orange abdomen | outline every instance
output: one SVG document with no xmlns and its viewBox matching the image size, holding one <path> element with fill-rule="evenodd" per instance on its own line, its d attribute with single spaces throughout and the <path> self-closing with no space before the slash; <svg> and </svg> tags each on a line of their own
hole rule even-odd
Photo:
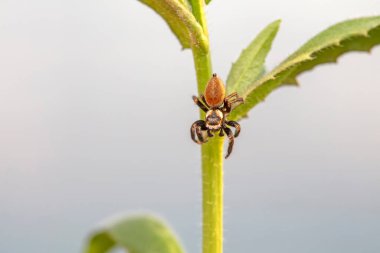
<svg viewBox="0 0 380 253">
<path fill-rule="evenodd" d="M 209 81 L 206 87 L 204 96 L 209 107 L 215 108 L 219 107 L 223 103 L 225 96 L 225 90 L 224 85 L 221 79 L 215 74 L 213 74 L 213 76 Z"/>
</svg>

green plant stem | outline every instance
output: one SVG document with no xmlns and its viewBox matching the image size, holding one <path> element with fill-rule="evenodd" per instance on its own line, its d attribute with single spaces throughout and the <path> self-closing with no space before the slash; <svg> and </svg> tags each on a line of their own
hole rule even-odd
<svg viewBox="0 0 380 253">
<path fill-rule="evenodd" d="M 191 0 L 192 10 L 194 16 L 203 29 L 204 33 L 208 39 L 208 33 L 206 17 L 204 8 L 205 4 L 205 1 L 203 0 Z"/>
<path fill-rule="evenodd" d="M 223 142 L 223 137 L 214 136 L 207 144 L 203 144 L 202 149 L 202 170 L 203 192 L 203 253 L 223 253 Z"/>
<path fill-rule="evenodd" d="M 202 155 L 202 172 L 203 204 L 203 237 L 202 241 L 203 247 L 203 253 L 222 253 L 223 235 L 223 148 L 224 138 L 220 137 L 216 134 L 213 138 L 210 138 L 208 142 L 202 145 L 201 149 Z M 193 50 L 193 53 L 197 77 L 199 93 L 203 93 L 206 84 L 212 74 L 210 57 L 209 52 L 206 54 L 199 53 L 198 50 Z M 201 118 L 204 118 L 205 113 L 201 112 L 200 113 Z"/>
<path fill-rule="evenodd" d="M 202 173 L 203 203 L 203 237 L 202 241 L 203 249 L 203 253 L 222 253 L 223 249 L 223 148 L 224 138 L 217 136 L 209 139 L 208 143 L 203 144 L 201 149 L 202 155 Z M 194 45 L 192 49 L 198 84 L 198 91 L 200 94 L 204 92 L 206 84 L 211 77 L 212 73 L 210 50 L 209 47 L 205 50 Z M 192 0 L 192 6 L 193 14 L 201 25 L 204 32 L 208 39 L 206 18 L 204 11 L 204 0 Z M 200 115 L 204 119 L 204 114 L 201 110 Z"/>
</svg>

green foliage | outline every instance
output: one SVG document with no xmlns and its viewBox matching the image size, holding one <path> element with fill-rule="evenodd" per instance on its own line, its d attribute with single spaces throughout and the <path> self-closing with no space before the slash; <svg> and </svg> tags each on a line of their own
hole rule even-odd
<svg viewBox="0 0 380 253">
<path fill-rule="evenodd" d="M 317 65 L 330 62 L 335 62 L 340 55 L 350 51 L 369 51 L 375 45 L 380 44 L 380 16 L 369 17 L 350 20 L 337 24 L 325 30 L 310 40 L 273 70 L 266 74 L 256 81 L 251 83 L 245 93 L 239 94 L 245 99 L 245 103 L 234 110 L 230 116 L 231 119 L 238 120 L 245 116 L 255 105 L 264 100 L 267 95 L 282 84 L 291 82 L 295 84 L 297 76 L 307 70 L 311 69 Z"/>
<path fill-rule="evenodd" d="M 279 28 L 280 21 L 276 21 L 268 25 L 250 44 L 241 54 L 238 59 L 233 65 L 227 79 L 227 93 L 236 91 L 245 99 L 245 103 L 234 109 L 228 118 L 238 120 L 245 116 L 253 107 L 264 99 L 270 92 L 284 84 L 296 84 L 298 75 L 320 64 L 336 61 L 339 56 L 350 51 L 368 51 L 375 45 L 380 43 L 380 17 L 368 17 L 343 22 L 329 28 L 313 38 L 279 65 L 271 71 L 263 75 L 265 59 Z M 106 253 L 116 246 L 124 248 L 130 253 L 183 253 L 182 249 L 174 234 L 161 222 L 149 216 L 138 216 L 123 219 L 103 227 L 91 235 L 84 253 Z M 198 85 L 198 90 L 202 92 L 212 72 L 207 25 L 204 9 L 204 4 L 209 4 L 212 0 L 138 0 L 154 10 L 165 20 L 184 48 L 192 48 Z M 221 253 L 223 246 L 223 137 L 215 137 L 207 143 L 202 145 L 203 216 L 203 253 Z"/>
<path fill-rule="evenodd" d="M 267 55 L 271 48 L 272 42 L 276 35 L 278 31 L 281 21 L 277 20 L 266 27 L 250 44 L 247 48 L 243 50 L 237 61 L 233 64 L 229 74 L 226 82 L 227 88 L 227 95 L 235 91 L 239 94 L 245 94 L 249 88 L 249 85 L 258 79 L 265 71 L 264 67 L 264 63 Z"/>
<path fill-rule="evenodd" d="M 85 248 L 84 253 L 106 253 L 116 246 L 126 249 L 130 253 L 183 253 L 184 251 L 172 231 L 164 224 L 160 221 L 150 216 L 137 216 L 133 217 L 127 217 L 107 225 L 99 229 L 90 236 L 87 247 Z"/>
<path fill-rule="evenodd" d="M 191 11 L 191 5 L 189 1 L 190 0 L 179 0 L 179 2 L 181 2 L 185 7 Z"/>
<path fill-rule="evenodd" d="M 159 14 L 167 23 L 172 31 L 176 36 L 180 42 L 183 48 L 191 48 L 195 47 L 200 48 L 204 50 L 208 50 L 208 40 L 204 33 L 203 29 L 194 16 L 191 12 L 188 2 L 185 0 L 138 0 L 151 8 Z"/>
</svg>

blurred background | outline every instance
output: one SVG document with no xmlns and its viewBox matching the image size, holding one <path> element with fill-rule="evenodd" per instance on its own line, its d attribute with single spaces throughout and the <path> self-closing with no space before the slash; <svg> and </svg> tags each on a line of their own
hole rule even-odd
<svg viewBox="0 0 380 253">
<path fill-rule="evenodd" d="M 201 252 L 201 197 L 200 148 L 190 140 L 189 127 L 198 117 L 198 111 L 190 97 L 197 92 L 191 50 L 182 51 L 179 44 L 162 19 L 150 9 L 135 0 L 94 1 L 54 0 L 0 0 L 0 253 L 32 252 L 47 253 L 81 252 L 87 234 L 103 219 L 115 214 L 147 211 L 156 213 L 168 221 L 178 234 L 188 252 Z M 248 120 L 241 121 L 242 132 L 237 140 L 232 154 L 225 164 L 225 252 L 371 253 L 380 251 L 380 47 L 367 53 L 351 53 L 340 58 L 338 65 L 325 65 L 299 77 L 300 88 L 288 87 L 277 90 L 251 112 Z M 214 0 L 207 9 L 214 70 L 225 80 L 231 64 L 260 30 L 275 19 L 281 18 L 283 22 L 266 64 L 268 68 L 272 68 L 312 36 L 334 23 L 350 18 L 379 14 L 380 4 L 379 0 L 245 1 Z"/>
</svg>

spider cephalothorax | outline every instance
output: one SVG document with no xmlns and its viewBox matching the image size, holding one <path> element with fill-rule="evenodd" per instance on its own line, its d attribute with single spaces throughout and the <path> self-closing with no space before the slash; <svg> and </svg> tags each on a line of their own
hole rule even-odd
<svg viewBox="0 0 380 253">
<path fill-rule="evenodd" d="M 200 95 L 200 99 L 194 95 L 193 98 L 194 102 L 206 113 L 205 120 L 199 120 L 193 123 L 191 127 L 191 136 L 194 141 L 199 144 L 202 144 L 206 142 L 208 137 L 214 137 L 213 133 L 219 131 L 219 136 L 223 136 L 226 132 L 229 142 L 226 158 L 231 154 L 235 138 L 240 134 L 240 125 L 234 121 L 228 121 L 226 117 L 231 112 L 233 104 L 236 106 L 243 103 L 243 98 L 239 97 L 237 93 L 235 92 L 225 97 L 225 90 L 223 82 L 219 79 L 217 75 L 213 74 L 206 87 L 204 95 Z M 235 127 L 235 132 L 234 134 L 228 126 Z"/>
</svg>

